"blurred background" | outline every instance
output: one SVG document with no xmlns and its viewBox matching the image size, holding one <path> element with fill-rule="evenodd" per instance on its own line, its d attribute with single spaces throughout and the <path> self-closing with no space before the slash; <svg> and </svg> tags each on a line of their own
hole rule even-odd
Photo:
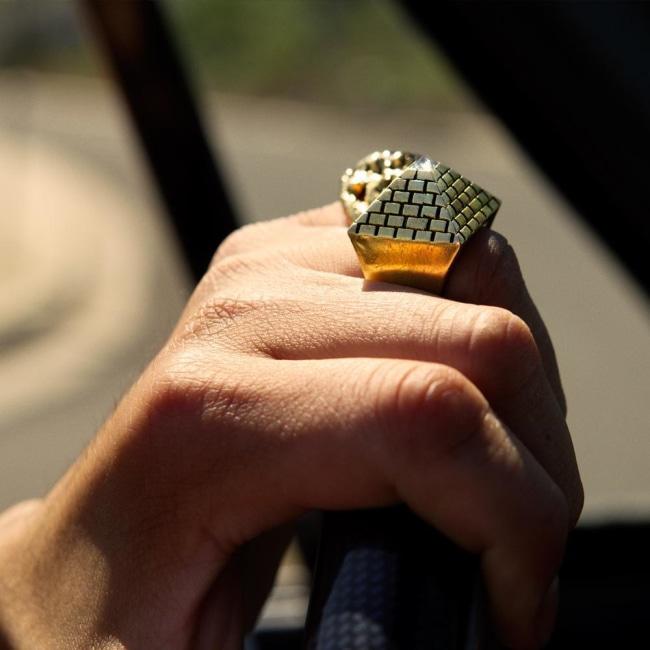
<svg viewBox="0 0 650 650">
<path fill-rule="evenodd" d="M 168 0 L 161 2 L 185 64 L 240 223 L 280 216 L 336 200 L 342 171 L 375 148 L 414 149 L 454 166 L 499 196 L 504 203 L 495 225 L 515 246 L 531 291 L 553 335 L 569 404 L 569 420 L 586 489 L 583 523 L 650 520 L 649 426 L 650 348 L 647 303 L 637 286 L 533 165 L 499 121 L 472 95 L 450 63 L 395 2 L 387 0 L 315 1 Z M 50 0 L 6 0 L 0 4 L 0 390 L 0 507 L 45 492 L 82 449 L 167 336 L 191 289 L 191 280 L 121 100 L 93 36 L 75 3 Z M 286 565 L 285 592 L 304 592 L 304 576 L 296 559 Z M 294 610 L 282 610 L 281 598 L 275 616 L 301 615 Z"/>
</svg>

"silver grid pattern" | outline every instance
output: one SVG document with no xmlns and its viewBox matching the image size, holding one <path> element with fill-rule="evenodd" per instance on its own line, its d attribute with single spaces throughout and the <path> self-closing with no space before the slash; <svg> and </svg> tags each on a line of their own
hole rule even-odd
<svg viewBox="0 0 650 650">
<path fill-rule="evenodd" d="M 500 205 L 500 201 L 477 185 L 447 166 L 423 156 L 405 168 L 400 176 L 394 179 L 353 223 L 349 230 L 350 234 L 361 234 L 394 239 L 440 243 L 463 243 L 482 226 L 491 221 Z"/>
</svg>

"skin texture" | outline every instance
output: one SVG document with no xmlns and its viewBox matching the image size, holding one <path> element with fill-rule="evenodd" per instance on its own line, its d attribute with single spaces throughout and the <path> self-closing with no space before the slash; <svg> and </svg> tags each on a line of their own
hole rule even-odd
<svg viewBox="0 0 650 650">
<path fill-rule="evenodd" d="M 465 548 L 479 553 L 495 624 L 508 647 L 539 648 L 552 630 L 557 602 L 556 575 L 568 533 L 579 517 L 584 496 L 565 419 L 565 403 L 551 341 L 524 285 L 514 253 L 502 236 L 483 230 L 465 247 L 450 274 L 443 298 L 388 284 L 364 282 L 347 236 L 341 207 L 332 205 L 295 216 L 242 228 L 224 242 L 168 341 L 85 452 L 44 499 L 16 506 L 0 517 L 0 624 L 7 647 L 52 649 L 65 648 L 240 648 L 244 634 L 253 622 L 295 518 L 312 508 L 339 509 L 385 505 L 402 501 Z"/>
</svg>

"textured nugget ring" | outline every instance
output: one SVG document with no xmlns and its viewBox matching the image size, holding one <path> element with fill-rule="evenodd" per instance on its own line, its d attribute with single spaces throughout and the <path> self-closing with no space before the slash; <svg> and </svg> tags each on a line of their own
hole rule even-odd
<svg viewBox="0 0 650 650">
<path fill-rule="evenodd" d="M 436 293 L 441 292 L 447 272 L 461 247 L 481 227 L 490 225 L 502 202 L 448 166 L 421 155 L 405 152 L 377 151 L 360 160 L 355 167 L 347 170 L 342 177 L 341 201 L 351 223 L 348 233 L 357 254 L 365 279 L 390 282 L 419 288 Z"/>
</svg>

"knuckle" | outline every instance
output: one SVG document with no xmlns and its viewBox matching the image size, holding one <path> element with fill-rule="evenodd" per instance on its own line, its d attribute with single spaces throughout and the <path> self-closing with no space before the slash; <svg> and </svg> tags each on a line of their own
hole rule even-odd
<svg viewBox="0 0 650 650">
<path fill-rule="evenodd" d="M 379 385 L 376 400 L 376 409 L 382 432 L 386 439 L 386 450 L 391 456 L 411 465 L 429 464 L 447 455 L 470 439 L 480 430 L 482 417 L 487 405 L 477 389 L 459 372 L 449 367 L 432 364 L 427 367 L 416 365 L 402 367 L 385 373 Z"/>
<path fill-rule="evenodd" d="M 235 378 L 226 371 L 225 364 L 207 364 L 203 355 L 192 349 L 187 348 L 167 355 L 163 363 L 157 366 L 154 381 L 154 389 L 152 393 L 155 397 L 149 406 L 149 418 L 152 423 L 161 423 L 168 427 L 178 422 L 186 429 L 188 424 L 194 423 L 198 426 L 209 415 L 224 422 L 237 419 L 243 406 L 252 404 L 250 384 L 242 375 Z"/>
<path fill-rule="evenodd" d="M 175 340 L 176 345 L 182 347 L 188 342 L 202 341 L 212 343 L 229 343 L 230 347 L 237 347 L 237 343 L 250 331 L 249 323 L 254 323 L 258 320 L 257 315 L 264 310 L 264 301 L 257 299 L 248 299 L 232 298 L 225 296 L 213 296 L 208 300 L 202 302 L 185 320 L 182 328 Z M 235 336 L 224 336 L 233 332 Z"/>
<path fill-rule="evenodd" d="M 218 250 L 214 257 L 209 270 L 204 279 L 208 292 L 212 287 L 216 290 L 236 286 L 250 293 L 252 286 L 269 288 L 272 279 L 278 276 L 285 276 L 289 273 L 295 273 L 296 269 L 293 265 L 287 263 L 287 258 L 280 250 L 247 244 L 238 244 L 236 239 L 232 246 L 228 244 L 223 254 Z M 244 285 L 245 278 L 249 284 Z M 243 236 L 237 234 L 237 239 Z"/>
<path fill-rule="evenodd" d="M 213 258 L 213 264 L 231 256 L 266 248 L 270 239 L 277 239 L 280 233 L 284 233 L 286 238 L 290 238 L 292 218 L 285 217 L 271 220 L 246 224 L 229 234 L 219 246 Z"/>
<path fill-rule="evenodd" d="M 236 255 L 248 249 L 247 244 L 250 239 L 252 232 L 259 230 L 265 226 L 261 223 L 254 223 L 245 225 L 230 233 L 222 242 L 217 249 L 213 257 L 212 264 L 213 264 L 233 255 Z"/>
<path fill-rule="evenodd" d="M 223 351 L 243 353 L 272 358 L 281 358 L 295 346 L 310 345 L 311 330 L 318 327 L 322 332 L 325 326 L 315 313 L 304 302 L 282 297 L 268 296 L 237 297 L 233 294 L 211 296 L 188 314 L 173 340 L 172 347 L 180 348 L 193 344 L 213 346 Z"/>
<path fill-rule="evenodd" d="M 511 304 L 520 294 L 524 288 L 524 283 L 516 253 L 505 237 L 495 232 L 491 232 L 477 271 L 479 282 L 481 302 L 496 304 Z"/>
<path fill-rule="evenodd" d="M 244 229 L 237 229 L 226 237 L 217 248 L 212 259 L 212 265 L 213 265 L 227 257 L 228 257 L 237 253 L 241 250 L 241 246 L 243 242 L 242 231 Z"/>
<path fill-rule="evenodd" d="M 244 275 L 256 271 L 259 265 L 259 260 L 252 254 L 233 250 L 227 254 L 215 259 L 210 267 L 209 276 L 213 276 L 217 276 L 220 284 L 227 280 L 239 280 Z"/>
<path fill-rule="evenodd" d="M 471 328 L 468 345 L 468 353 L 476 367 L 489 374 L 486 385 L 491 385 L 508 394 L 521 388 L 541 367 L 541 358 L 531 329 L 523 319 L 506 309 L 495 307 L 480 307 L 475 317 Z"/>
</svg>

